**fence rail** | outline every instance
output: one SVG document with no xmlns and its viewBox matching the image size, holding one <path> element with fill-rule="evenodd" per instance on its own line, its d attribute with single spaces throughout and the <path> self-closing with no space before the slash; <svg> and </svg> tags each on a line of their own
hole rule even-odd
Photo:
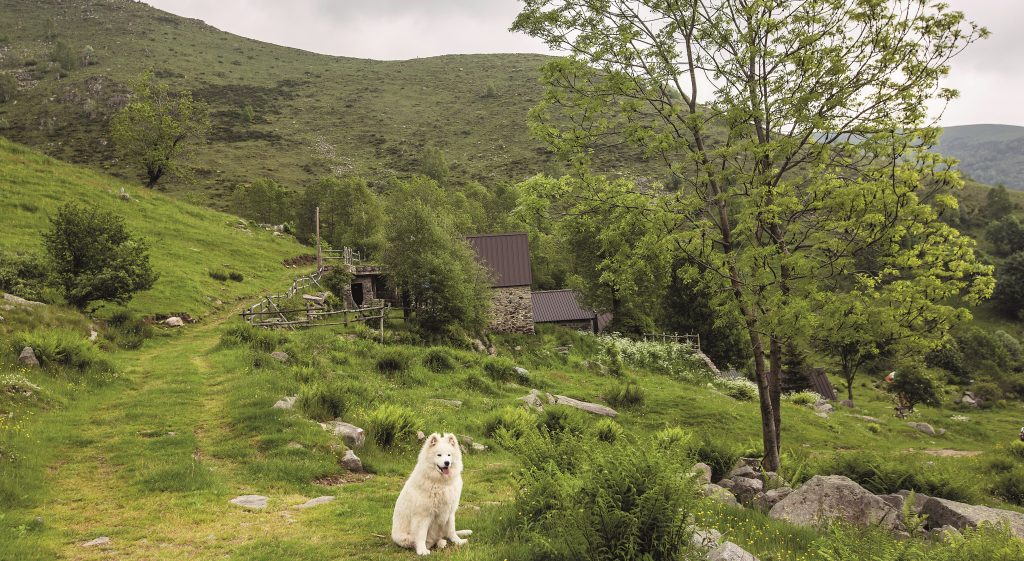
<svg viewBox="0 0 1024 561">
<path fill-rule="evenodd" d="M 665 342 L 670 342 L 680 344 L 688 344 L 699 350 L 701 349 L 700 334 L 656 333 L 646 333 L 641 335 L 642 340 L 646 341 Z"/>
</svg>

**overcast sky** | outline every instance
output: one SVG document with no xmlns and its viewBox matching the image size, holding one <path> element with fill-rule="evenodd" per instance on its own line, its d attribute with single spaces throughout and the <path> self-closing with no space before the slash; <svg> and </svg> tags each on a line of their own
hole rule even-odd
<svg viewBox="0 0 1024 561">
<path fill-rule="evenodd" d="M 520 52 L 551 53 L 541 41 L 507 31 L 520 8 L 518 0 L 268 0 L 147 0 L 155 7 L 183 16 L 201 19 L 219 29 L 258 40 L 326 54 L 385 60 L 395 60 L 458 53 L 507 53 Z M 942 123 L 947 126 L 978 123 L 998 123 L 1024 126 L 1024 103 L 1019 98 L 1024 90 L 1024 0 L 944 0 L 955 8 L 965 11 L 969 18 L 989 28 L 992 37 L 975 45 L 956 60 L 947 85 L 961 90 L 961 97 L 946 110 Z"/>
</svg>

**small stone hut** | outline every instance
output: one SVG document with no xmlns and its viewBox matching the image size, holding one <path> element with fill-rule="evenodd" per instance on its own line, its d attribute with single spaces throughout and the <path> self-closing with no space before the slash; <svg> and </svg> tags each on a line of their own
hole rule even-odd
<svg viewBox="0 0 1024 561">
<path fill-rule="evenodd" d="M 532 275 L 530 261 L 528 237 L 526 233 L 507 233 L 470 236 L 466 238 L 480 263 L 489 269 L 492 275 L 492 304 L 490 329 L 496 332 L 507 333 L 534 333 L 533 309 L 531 295 Z"/>
</svg>

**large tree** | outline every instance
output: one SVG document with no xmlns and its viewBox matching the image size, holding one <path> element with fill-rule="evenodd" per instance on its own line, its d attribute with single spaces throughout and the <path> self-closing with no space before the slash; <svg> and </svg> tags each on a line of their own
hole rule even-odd
<svg viewBox="0 0 1024 561">
<path fill-rule="evenodd" d="M 179 161 L 183 152 L 188 145 L 202 140 L 210 127 L 207 104 L 194 100 L 190 91 L 172 92 L 167 84 L 157 82 L 151 71 L 146 71 L 136 83 L 132 99 L 111 121 L 111 134 L 118 151 L 125 160 L 144 169 L 147 176 L 147 187 L 154 187 L 164 175 L 179 168 Z"/>
<path fill-rule="evenodd" d="M 98 300 L 124 304 L 137 292 L 151 288 L 159 276 L 152 268 L 149 261 L 148 246 L 145 241 L 131 234 L 120 216 L 113 213 L 68 203 L 60 208 L 51 220 L 51 228 L 43 234 L 44 245 L 53 262 L 54 274 L 63 287 L 64 296 L 68 303 L 84 311 Z"/>
<path fill-rule="evenodd" d="M 569 56 L 549 63 L 543 74 L 550 87 L 544 101 L 532 112 L 533 130 L 582 170 L 595 150 L 625 142 L 638 146 L 651 164 L 664 163 L 679 183 L 673 191 L 652 186 L 594 192 L 602 183 L 580 180 L 576 206 L 615 204 L 659 225 L 660 232 L 636 247 L 658 247 L 687 259 L 692 273 L 713 289 L 723 309 L 741 318 L 748 336 L 761 409 L 765 469 L 778 469 L 781 421 L 779 403 L 783 348 L 788 341 L 809 337 L 822 293 L 887 282 L 911 286 L 933 301 L 986 297 L 993 288 L 989 269 L 976 261 L 971 241 L 937 220 L 936 209 L 957 204 L 947 193 L 962 183 L 947 161 L 925 150 L 937 141 L 938 130 L 927 125 L 927 107 L 956 97 L 956 92 L 939 86 L 951 59 L 967 45 L 987 33 L 944 5 L 918 0 L 527 0 L 512 29 L 538 37 Z"/>
</svg>

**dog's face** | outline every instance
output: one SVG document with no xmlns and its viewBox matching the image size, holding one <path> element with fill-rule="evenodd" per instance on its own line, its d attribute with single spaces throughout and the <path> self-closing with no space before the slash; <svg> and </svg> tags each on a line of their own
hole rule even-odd
<svg viewBox="0 0 1024 561">
<path fill-rule="evenodd" d="M 427 437 L 420 455 L 422 463 L 429 466 L 431 472 L 445 478 L 458 474 L 461 470 L 461 450 L 455 435 L 450 433 L 440 434 L 434 433 Z"/>
</svg>

